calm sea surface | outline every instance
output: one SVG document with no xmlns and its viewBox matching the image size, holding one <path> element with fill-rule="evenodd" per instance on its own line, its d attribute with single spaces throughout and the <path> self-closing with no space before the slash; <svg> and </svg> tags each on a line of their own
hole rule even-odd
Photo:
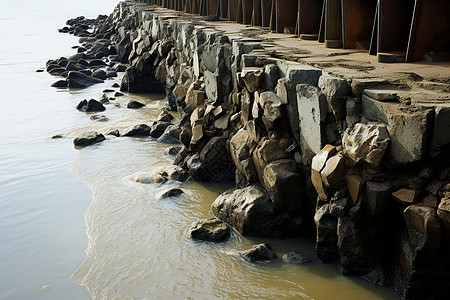
<svg viewBox="0 0 450 300">
<path fill-rule="evenodd" d="M 390 289 L 376 287 L 359 279 L 339 276 L 335 266 L 319 263 L 314 253 L 314 241 L 303 239 L 275 240 L 245 238 L 236 234 L 225 244 L 215 244 L 192 241 L 187 234 L 190 224 L 197 219 L 211 216 L 210 205 L 217 195 L 230 187 L 225 185 L 203 185 L 192 182 L 182 183 L 186 196 L 175 199 L 158 200 L 158 196 L 168 185 L 140 184 L 134 180 L 142 172 L 152 172 L 171 164 L 172 158 L 164 154 L 166 146 L 149 139 L 115 138 L 109 136 L 106 141 L 80 151 L 73 148 L 72 139 L 82 133 L 95 130 L 105 133 L 117 127 L 122 131 L 136 124 L 149 123 L 157 117 L 164 103 L 161 95 L 127 95 L 116 100 L 120 107 L 109 105 L 104 113 L 111 121 L 101 123 L 90 120 L 90 116 L 74 109 L 82 99 L 99 98 L 103 89 L 111 87 L 113 80 L 79 91 L 57 90 L 49 86 L 58 79 L 46 73 L 35 73 L 36 69 L 43 68 L 48 59 L 72 55 L 75 51 L 70 47 L 77 44 L 77 38 L 56 32 L 67 19 L 81 15 L 91 17 L 112 12 L 118 1 L 108 0 L 48 0 L 42 1 L 20 0 L 12 1 L 0 0 L 0 202 L 0 299 L 144 299 L 399 299 Z M 251 264 L 241 259 L 236 253 L 260 242 L 269 242 L 280 257 L 286 251 L 301 250 L 314 261 L 307 265 L 288 265 L 279 261 L 265 264 Z M 130 98 L 145 102 L 147 106 L 139 110 L 129 110 L 124 107 Z M 55 134 L 64 135 L 63 139 L 50 139 Z"/>
</svg>

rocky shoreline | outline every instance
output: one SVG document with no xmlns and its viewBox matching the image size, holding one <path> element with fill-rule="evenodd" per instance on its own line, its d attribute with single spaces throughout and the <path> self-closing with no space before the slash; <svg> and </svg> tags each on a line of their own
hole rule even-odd
<svg viewBox="0 0 450 300">
<path fill-rule="evenodd" d="M 377 285 L 391 285 L 403 299 L 443 299 L 450 291 L 446 281 L 450 279 L 450 137 L 450 102 L 446 100 L 420 102 L 412 92 L 417 85 L 416 80 L 392 78 L 352 77 L 281 58 L 264 50 L 262 41 L 256 42 L 243 32 L 227 34 L 198 18 L 184 18 L 178 13 L 132 2 L 121 2 L 111 15 L 89 20 L 82 17 L 71 20 L 59 31 L 79 36 L 81 45 L 74 56 L 49 61 L 45 69 L 52 75 L 65 77 L 53 85 L 59 88 L 83 88 L 124 72 L 120 90 L 132 93 L 165 91 L 168 107 L 152 125 L 141 124 L 124 133 L 114 132 L 115 136 L 150 136 L 162 142 L 182 145 L 169 149 L 175 156 L 173 169 L 136 179 L 144 183 L 185 179 L 189 176 L 198 181 L 235 181 L 236 187 L 220 195 L 211 205 L 216 219 L 195 223 L 190 231 L 193 238 L 219 241 L 226 239 L 229 225 L 242 234 L 271 237 L 316 235 L 316 254 L 322 262 L 336 263 L 342 274 L 357 275 Z M 274 259 L 270 246 L 261 244 L 242 256 L 250 261 Z M 114 101 L 107 95 L 101 99 L 82 102 L 77 108 L 82 111 L 103 111 L 105 102 Z M 102 132 L 73 141 L 78 146 L 87 146 L 105 140 Z M 308 262 L 301 254 L 290 253 L 285 260 Z M 173 125 L 170 110 L 179 112 L 181 119 L 179 123 Z M 448 84 L 440 83 L 439 92 L 448 93 Z M 168 197 L 183 193 L 180 189 L 166 192 Z M 129 102 L 128 109 L 138 109 L 142 104 Z"/>
</svg>

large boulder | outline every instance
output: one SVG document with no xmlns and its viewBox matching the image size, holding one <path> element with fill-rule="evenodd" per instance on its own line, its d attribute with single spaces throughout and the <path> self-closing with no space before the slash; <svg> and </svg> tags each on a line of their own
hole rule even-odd
<svg viewBox="0 0 450 300">
<path fill-rule="evenodd" d="M 232 189 L 223 193 L 216 199 L 212 205 L 212 210 L 215 216 L 231 225 L 242 234 L 261 236 L 278 236 L 292 232 L 292 226 L 295 226 L 294 222 L 283 215 L 277 215 L 273 204 L 268 193 L 260 186 L 256 184 L 240 189 Z"/>
<path fill-rule="evenodd" d="M 67 79 L 69 89 L 70 88 L 85 88 L 91 86 L 95 84 L 104 82 L 104 81 L 87 75 L 77 71 L 70 71 L 68 74 Z"/>
</svg>

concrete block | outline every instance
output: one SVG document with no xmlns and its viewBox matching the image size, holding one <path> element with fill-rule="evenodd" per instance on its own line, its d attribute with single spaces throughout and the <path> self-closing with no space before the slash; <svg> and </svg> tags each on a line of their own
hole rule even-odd
<svg viewBox="0 0 450 300">
<path fill-rule="evenodd" d="M 308 84 L 299 84 L 297 87 L 297 102 L 300 137 L 300 143 L 303 155 L 306 155 L 308 160 L 311 158 L 321 150 L 324 144 L 325 138 L 325 132 L 323 124 L 325 122 L 328 109 L 327 101 L 325 96 L 318 88 Z"/>
<path fill-rule="evenodd" d="M 391 140 L 390 155 L 396 163 L 404 164 L 424 159 L 428 150 L 433 112 L 431 109 L 419 110 L 409 110 L 401 107 L 401 103 L 385 102 L 381 102 L 373 99 L 363 94 L 362 98 L 363 116 L 370 120 L 381 121 L 388 125 L 388 130 Z"/>
</svg>

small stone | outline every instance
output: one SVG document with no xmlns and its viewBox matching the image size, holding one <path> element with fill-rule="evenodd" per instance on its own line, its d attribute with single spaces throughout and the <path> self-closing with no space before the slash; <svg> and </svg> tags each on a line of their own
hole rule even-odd
<svg viewBox="0 0 450 300">
<path fill-rule="evenodd" d="M 114 97 L 117 97 L 124 96 L 124 94 L 120 92 L 116 92 L 114 95 Z"/>
<path fill-rule="evenodd" d="M 105 116 L 103 115 L 94 115 L 90 117 L 90 119 L 96 121 L 101 122 L 105 122 L 110 120 Z"/>
<path fill-rule="evenodd" d="M 254 93 L 260 87 L 264 73 L 261 69 L 257 68 L 258 69 L 252 68 L 247 68 L 242 71 L 241 76 L 245 84 L 245 85 L 250 93 Z"/>
<path fill-rule="evenodd" d="M 110 87 L 117 88 L 121 86 L 117 83 L 115 83 Z"/>
<path fill-rule="evenodd" d="M 265 243 L 261 243 L 263 244 L 256 245 L 251 249 L 246 251 L 240 252 L 240 255 L 250 262 L 269 261 L 270 261 L 276 258 L 276 255 L 272 250 L 269 244 Z"/>
<path fill-rule="evenodd" d="M 293 252 L 289 252 L 283 255 L 282 257 L 283 261 L 287 263 L 300 264 L 307 263 L 311 262 L 311 259 L 300 252 L 299 251 L 295 251 Z"/>
<path fill-rule="evenodd" d="M 98 112 L 106 110 L 106 108 L 98 101 L 94 99 L 90 99 L 89 101 L 85 100 L 82 101 L 78 104 L 77 109 L 84 112 Z"/>
<path fill-rule="evenodd" d="M 212 219 L 201 220 L 194 222 L 189 230 L 189 235 L 190 233 L 191 238 L 201 240 L 216 242 L 221 242 L 227 240 L 230 236 L 231 231 L 229 226 L 224 222 L 219 219 L 215 218 L 210 218 Z"/>
<path fill-rule="evenodd" d="M 107 135 L 112 135 L 118 137 L 120 136 L 120 133 L 118 129 L 114 129 L 116 130 L 113 130 L 107 133 Z"/>
</svg>

